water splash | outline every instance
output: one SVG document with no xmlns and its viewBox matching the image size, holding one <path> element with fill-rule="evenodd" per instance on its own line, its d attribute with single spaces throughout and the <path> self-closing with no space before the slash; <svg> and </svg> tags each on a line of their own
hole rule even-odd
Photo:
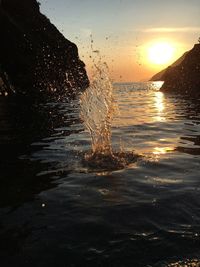
<svg viewBox="0 0 200 267">
<path fill-rule="evenodd" d="M 113 108 L 113 87 L 108 75 L 108 68 L 106 63 L 101 63 L 95 66 L 96 70 L 93 81 L 81 97 L 81 112 L 80 114 L 85 126 L 88 130 L 90 134 L 91 138 L 92 151 L 93 155 L 97 154 L 110 155 L 112 154 L 111 141 L 111 123 L 113 116 L 114 109 Z"/>
<path fill-rule="evenodd" d="M 128 163 L 135 161 L 136 157 L 134 153 L 130 152 L 126 153 L 122 151 L 118 152 L 113 152 L 111 142 L 111 127 L 112 119 L 116 109 L 116 104 L 114 103 L 113 90 L 113 86 L 111 81 L 109 77 L 109 72 L 108 67 L 106 63 L 102 63 L 101 60 L 95 66 L 95 73 L 91 84 L 82 95 L 80 99 L 80 103 L 81 107 L 80 112 L 80 116 L 84 123 L 85 127 L 89 132 L 91 137 L 91 143 L 92 151 L 85 154 L 85 162 L 91 167 L 97 169 L 102 169 L 107 170 L 124 168 Z"/>
</svg>

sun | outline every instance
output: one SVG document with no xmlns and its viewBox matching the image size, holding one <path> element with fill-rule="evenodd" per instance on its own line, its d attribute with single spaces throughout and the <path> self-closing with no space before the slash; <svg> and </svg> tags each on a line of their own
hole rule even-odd
<svg viewBox="0 0 200 267">
<path fill-rule="evenodd" d="M 169 43 L 165 42 L 159 42 L 161 43 L 156 43 L 152 45 L 148 48 L 148 57 L 150 62 L 154 64 L 161 65 L 163 65 L 169 63 L 173 57 L 175 48 Z"/>
</svg>

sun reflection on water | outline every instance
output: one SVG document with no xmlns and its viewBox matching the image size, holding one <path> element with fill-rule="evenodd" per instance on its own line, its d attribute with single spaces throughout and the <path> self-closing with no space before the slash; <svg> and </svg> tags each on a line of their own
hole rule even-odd
<svg viewBox="0 0 200 267">
<path fill-rule="evenodd" d="M 154 96 L 155 101 L 154 105 L 156 109 L 156 113 L 157 113 L 155 117 L 156 120 L 159 121 L 164 121 L 166 120 L 164 112 L 165 110 L 164 94 L 162 92 L 158 91 L 154 92 L 155 95 L 155 98 Z"/>
<path fill-rule="evenodd" d="M 159 91 L 162 86 L 164 82 L 162 81 L 154 81 L 156 82 L 152 82 L 150 86 L 155 90 Z"/>
<path fill-rule="evenodd" d="M 171 157 L 171 153 L 175 150 L 176 145 L 179 141 L 179 137 L 175 135 L 171 135 L 168 129 L 168 122 L 170 125 L 175 106 L 173 101 L 166 95 L 159 91 L 160 87 L 162 86 L 162 82 L 151 82 L 143 89 L 136 87 L 133 83 L 125 92 L 123 85 L 116 87 L 115 95 L 119 105 L 119 112 L 114 119 L 113 128 L 113 140 L 116 141 L 116 148 L 120 142 L 117 138 L 120 137 L 120 128 L 127 133 L 126 137 L 122 137 L 123 145 L 124 149 L 130 150 L 132 149 L 137 150 L 144 154 L 149 155 L 152 160 L 156 161 L 162 158 Z"/>
<path fill-rule="evenodd" d="M 163 111 L 165 107 L 164 106 L 164 97 L 162 92 L 155 92 L 155 105 L 158 111 L 161 112 Z"/>
<path fill-rule="evenodd" d="M 174 150 L 174 148 L 167 146 L 169 147 L 155 147 L 153 153 L 154 155 L 158 155 L 165 154 Z"/>
</svg>

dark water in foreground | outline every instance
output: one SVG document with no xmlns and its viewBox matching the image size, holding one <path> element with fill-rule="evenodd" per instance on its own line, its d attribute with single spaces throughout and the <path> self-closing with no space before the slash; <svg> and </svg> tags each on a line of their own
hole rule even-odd
<svg viewBox="0 0 200 267">
<path fill-rule="evenodd" d="M 200 100 L 171 95 L 164 95 L 156 90 L 156 86 L 143 84 L 117 84 L 115 93 L 120 113 L 116 115 L 113 124 L 113 147 L 118 150 L 133 151 L 143 156 L 125 169 L 114 171 L 95 171 L 83 166 L 81 160 L 84 154 L 90 147 L 90 140 L 79 119 L 78 101 L 74 100 L 70 103 L 50 103 L 44 107 L 33 107 L 31 111 L 29 105 L 6 104 L 4 99 L 0 100 L 0 203 L 0 266 L 62 267 L 75 266 L 132 266 L 136 267 L 157 266 L 197 266 L 200 258 Z"/>
</svg>

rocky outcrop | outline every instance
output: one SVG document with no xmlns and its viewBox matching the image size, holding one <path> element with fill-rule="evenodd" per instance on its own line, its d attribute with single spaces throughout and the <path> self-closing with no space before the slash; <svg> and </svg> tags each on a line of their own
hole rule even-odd
<svg viewBox="0 0 200 267">
<path fill-rule="evenodd" d="M 0 43 L 0 84 L 1 92 L 11 94 L 16 93 L 26 95 L 36 95 L 45 93 L 60 94 L 67 92 L 71 94 L 84 89 L 88 86 L 89 82 L 85 69 L 84 63 L 79 59 L 77 46 L 65 38 L 49 20 L 44 15 L 40 13 L 39 4 L 36 0 L 0 0 L 0 34 L 1 38 Z"/>
<path fill-rule="evenodd" d="M 191 50 L 186 54 L 184 59 L 178 66 L 169 68 L 168 69 L 165 73 L 164 78 L 164 83 L 161 89 L 161 91 L 166 92 L 172 92 L 194 96 L 199 96 L 200 94 L 200 44 L 195 44 L 192 50 Z"/>
<path fill-rule="evenodd" d="M 182 63 L 182 62 L 187 54 L 189 52 L 185 52 L 183 55 L 170 66 L 161 71 L 153 76 L 150 80 L 151 81 L 164 81 L 165 79 L 165 75 L 171 67 L 175 67 Z"/>
<path fill-rule="evenodd" d="M 158 73 L 157 73 L 151 77 L 152 78 L 148 81 L 162 81 L 164 78 L 163 77 L 165 73 L 167 70 L 167 68 L 163 70 Z"/>
</svg>

